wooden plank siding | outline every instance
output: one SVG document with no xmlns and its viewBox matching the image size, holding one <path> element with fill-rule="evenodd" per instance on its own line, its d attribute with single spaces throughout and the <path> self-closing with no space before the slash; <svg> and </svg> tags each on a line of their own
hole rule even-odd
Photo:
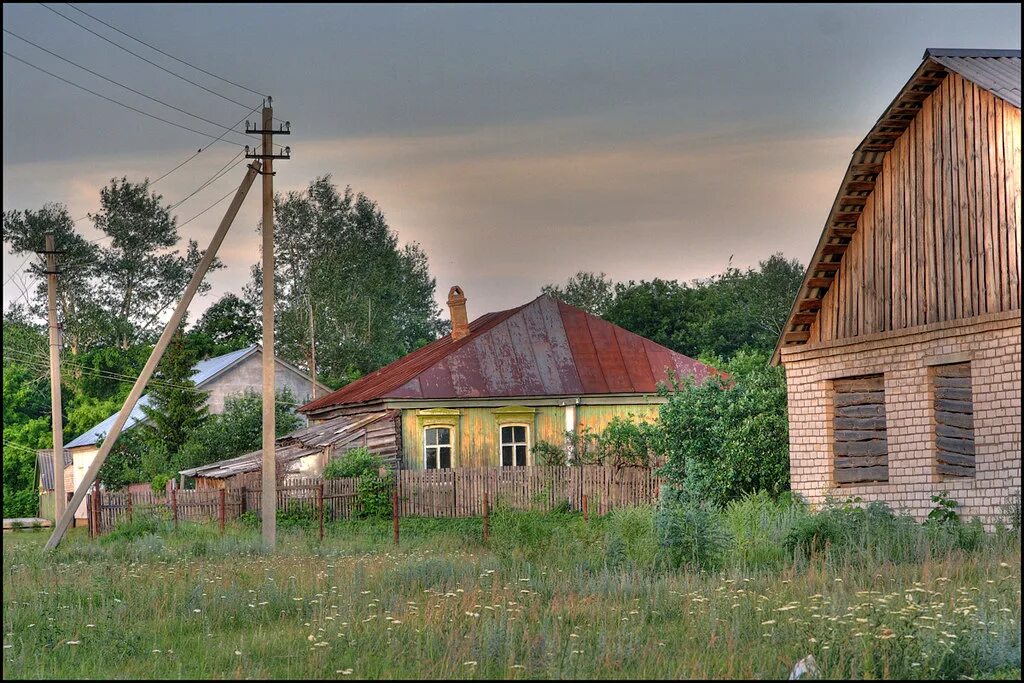
<svg viewBox="0 0 1024 683">
<path fill-rule="evenodd" d="M 934 366 L 932 370 L 932 388 L 935 425 L 936 469 L 940 475 L 956 477 L 975 477 L 975 440 L 971 370 L 970 362 Z"/>
<path fill-rule="evenodd" d="M 809 330 L 809 342 L 825 342 L 1021 308 L 1020 268 L 1020 110 L 952 72 L 923 102 L 921 110 L 880 162 L 881 170 L 871 193 L 865 197 L 855 232 L 842 255 L 836 275 Z"/>
<path fill-rule="evenodd" d="M 836 484 L 847 484 L 869 482 L 883 482 L 888 480 L 888 448 L 885 403 L 884 380 L 882 374 L 861 377 L 838 379 L 833 381 L 834 399 L 833 429 L 834 433 L 834 471 Z"/>
</svg>

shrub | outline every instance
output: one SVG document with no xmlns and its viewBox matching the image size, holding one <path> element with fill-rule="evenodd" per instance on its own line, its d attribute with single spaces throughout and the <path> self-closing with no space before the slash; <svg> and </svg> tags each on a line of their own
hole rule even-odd
<svg viewBox="0 0 1024 683">
<path fill-rule="evenodd" d="M 380 469 L 385 465 L 380 455 L 372 453 L 363 446 L 346 452 L 341 457 L 331 460 L 325 468 L 324 479 L 357 478 L 356 491 L 356 516 L 360 518 L 385 518 L 392 513 L 391 493 L 393 482 L 390 476 L 381 476 Z"/>
<path fill-rule="evenodd" d="M 614 509 L 605 519 L 605 553 L 609 566 L 621 566 L 638 570 L 649 570 L 655 568 L 661 560 L 661 550 L 655 530 L 655 509 L 648 507 Z"/>
<path fill-rule="evenodd" d="M 716 363 L 730 373 L 729 378 L 711 377 L 698 386 L 688 379 L 683 383 L 676 383 L 660 410 L 660 419 L 668 461 L 661 473 L 677 488 L 685 489 L 694 497 L 723 505 L 747 493 L 762 490 L 775 495 L 789 488 L 787 400 L 785 378 L 781 368 L 769 367 L 767 355 L 739 352 L 729 363 Z"/>
<path fill-rule="evenodd" d="M 159 523 L 155 519 L 145 516 L 137 516 L 130 520 L 117 523 L 111 532 L 101 537 L 101 543 L 107 544 L 131 541 L 146 536 L 157 533 L 160 527 Z"/>
<path fill-rule="evenodd" d="M 710 501 L 693 499 L 685 494 L 676 493 L 667 487 L 663 487 L 660 503 L 655 520 L 655 529 L 664 560 L 672 567 L 687 567 L 697 570 L 713 571 L 722 566 L 730 540 L 729 534 L 722 522 L 722 516 L 718 508 Z"/>
<path fill-rule="evenodd" d="M 547 466 L 565 466 L 568 462 L 565 448 L 544 440 L 538 440 L 534 446 L 532 452 L 535 462 L 540 465 Z"/>
<path fill-rule="evenodd" d="M 168 474 L 158 474 L 152 478 L 151 485 L 152 491 L 155 493 L 162 494 L 165 492 L 167 483 L 174 477 Z"/>
</svg>

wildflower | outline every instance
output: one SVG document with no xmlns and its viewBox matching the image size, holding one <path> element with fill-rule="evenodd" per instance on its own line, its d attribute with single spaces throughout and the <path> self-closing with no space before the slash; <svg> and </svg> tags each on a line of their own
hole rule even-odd
<svg viewBox="0 0 1024 683">
<path fill-rule="evenodd" d="M 239 656 L 243 653 L 239 650 L 235 650 L 234 653 L 237 656 Z"/>
<path fill-rule="evenodd" d="M 80 641 L 78 640 L 70 640 L 65 643 L 68 645 L 76 645 L 80 644 Z"/>
<path fill-rule="evenodd" d="M 767 625 L 772 625 L 776 624 L 776 620 L 767 620 L 767 621 L 760 622 L 762 626 Z"/>
<path fill-rule="evenodd" d="M 462 664 L 465 666 L 476 666 L 478 662 L 474 661 L 467 661 Z"/>
</svg>

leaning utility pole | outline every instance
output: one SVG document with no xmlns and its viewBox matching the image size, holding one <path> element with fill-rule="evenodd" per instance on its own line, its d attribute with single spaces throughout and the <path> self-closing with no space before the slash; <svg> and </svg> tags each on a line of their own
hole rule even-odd
<svg viewBox="0 0 1024 683">
<path fill-rule="evenodd" d="M 48 301 L 50 385 L 51 391 L 51 415 L 53 448 L 52 452 L 55 506 L 55 519 L 59 518 L 64 512 L 66 501 L 64 474 L 64 461 L 60 357 L 60 340 L 56 309 L 57 275 L 56 256 L 59 252 L 55 248 L 54 234 L 48 231 L 45 235 L 45 249 L 42 253 L 46 255 L 46 265 Z"/>
<path fill-rule="evenodd" d="M 224 216 L 201 259 L 181 298 L 165 327 L 142 371 L 138 377 L 88 469 L 62 515 L 58 517 L 52 534 L 44 547 L 49 550 L 56 547 L 65 535 L 73 520 L 74 512 L 83 501 L 120 434 L 153 373 L 200 285 L 244 199 L 260 170 L 260 162 L 256 161 L 250 166 Z"/>
<path fill-rule="evenodd" d="M 262 481 L 261 504 L 262 535 L 265 545 L 270 549 L 274 549 L 276 542 L 276 517 L 277 501 L 275 440 L 276 436 L 275 411 L 274 295 L 275 289 L 273 159 L 290 159 L 290 148 L 285 147 L 285 154 L 275 155 L 273 148 L 273 134 L 291 134 L 283 125 L 279 130 L 273 130 L 272 99 L 268 96 L 262 112 L 262 128 L 250 129 L 247 121 L 246 134 L 262 134 L 262 148 L 259 153 L 250 153 L 246 146 L 246 157 L 262 160 L 264 167 L 262 173 L 263 204 L 262 209 L 262 290 L 263 296 L 262 319 Z"/>
</svg>

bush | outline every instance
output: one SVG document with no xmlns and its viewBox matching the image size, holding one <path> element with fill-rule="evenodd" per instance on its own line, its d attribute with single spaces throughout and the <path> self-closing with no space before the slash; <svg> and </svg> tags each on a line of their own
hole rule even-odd
<svg viewBox="0 0 1024 683">
<path fill-rule="evenodd" d="M 393 483 L 392 476 L 380 475 L 380 469 L 385 465 L 380 455 L 371 453 L 368 449 L 361 447 L 346 452 L 341 457 L 331 460 L 324 469 L 324 479 L 356 478 L 356 508 L 355 515 L 360 518 L 384 518 L 390 516 L 392 512 L 391 494 Z"/>
<path fill-rule="evenodd" d="M 651 570 L 660 564 L 662 552 L 655 529 L 655 516 L 654 509 L 649 507 L 613 509 L 605 521 L 605 555 L 610 566 L 621 566 L 636 570 Z"/>
<path fill-rule="evenodd" d="M 565 448 L 544 440 L 540 440 L 535 443 L 532 452 L 535 462 L 540 465 L 547 466 L 566 466 L 568 462 L 567 456 Z"/>
<path fill-rule="evenodd" d="M 167 483 L 173 479 L 173 475 L 163 474 L 158 474 L 152 478 L 151 485 L 152 491 L 155 493 L 162 494 L 165 492 Z"/>
<path fill-rule="evenodd" d="M 668 461 L 661 472 L 674 487 L 688 491 L 694 499 L 708 500 L 723 505 L 748 493 L 760 490 L 776 495 L 789 488 L 787 400 L 785 377 L 781 368 L 769 366 L 767 355 L 740 352 L 728 363 L 715 363 L 731 374 L 728 378 L 711 377 L 698 386 L 690 380 L 674 386 L 660 410 L 660 419 Z"/>
<path fill-rule="evenodd" d="M 724 525 L 720 511 L 711 501 L 697 500 L 664 486 L 661 493 L 661 500 L 655 520 L 655 529 L 664 560 L 672 567 L 686 567 L 696 570 L 714 571 L 722 566 L 731 539 Z"/>
<path fill-rule="evenodd" d="M 146 536 L 157 533 L 160 529 L 160 525 L 157 520 L 150 517 L 142 516 L 137 516 L 131 520 L 117 523 L 111 532 L 101 537 L 101 543 L 107 544 L 131 541 Z"/>
</svg>

